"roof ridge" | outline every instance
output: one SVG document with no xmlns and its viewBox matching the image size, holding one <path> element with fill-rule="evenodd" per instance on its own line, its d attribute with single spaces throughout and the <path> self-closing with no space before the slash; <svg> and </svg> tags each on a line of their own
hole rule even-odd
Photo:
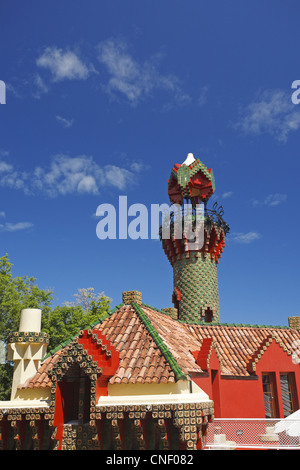
<svg viewBox="0 0 300 470">
<path fill-rule="evenodd" d="M 228 323 L 214 322 L 206 323 L 202 321 L 195 321 L 175 320 L 182 324 L 191 325 L 203 326 L 208 327 L 212 326 L 223 327 L 240 327 L 255 328 L 259 328 L 280 329 L 293 329 L 293 328 L 289 326 L 277 325 L 264 325 L 266 324 L 261 325 L 257 324 L 235 323 Z"/>
<path fill-rule="evenodd" d="M 183 372 L 178 364 L 176 360 L 158 333 L 149 319 L 147 315 L 140 307 L 137 303 L 133 302 L 131 304 L 146 328 L 148 332 L 151 336 L 155 343 L 158 347 L 166 360 L 169 364 L 171 368 L 175 375 L 176 381 L 181 380 L 179 379 L 187 380 L 187 376 Z"/>
<path fill-rule="evenodd" d="M 214 322 L 206 323 L 203 321 L 198 321 L 198 322 L 194 320 L 190 321 L 175 319 L 177 320 L 173 320 L 183 324 L 193 325 L 193 324 L 202 326 L 217 326 L 240 327 L 262 328 L 285 329 L 294 329 L 288 325 L 272 325 L 260 324 L 238 323 L 218 322 Z M 168 314 L 160 309 L 157 308 L 142 302 L 142 306 L 143 305 L 154 310 L 171 318 Z"/>
<path fill-rule="evenodd" d="M 109 316 L 110 316 L 123 306 L 126 304 L 122 303 L 117 305 L 114 308 L 108 312 L 107 317 L 106 316 L 103 320 Z M 102 321 L 101 322 L 102 324 Z"/>
<path fill-rule="evenodd" d="M 82 328 L 80 328 L 78 332 L 74 335 L 68 338 L 68 339 L 61 343 L 59 345 L 52 349 L 42 358 L 41 363 L 57 352 L 62 349 L 68 345 L 79 335 Z M 102 324 L 105 319 L 112 315 L 116 311 L 124 305 L 123 302 L 122 304 L 116 305 L 113 309 L 108 311 L 106 315 L 102 318 L 97 320 L 91 324 L 86 326 L 84 329 L 92 329 L 97 325 L 98 325 Z"/>
<path fill-rule="evenodd" d="M 262 340 L 256 349 L 247 361 L 247 362 L 246 366 L 249 372 L 255 372 L 256 370 L 256 364 L 257 364 L 268 347 L 270 343 L 274 340 L 283 350 L 285 352 L 290 356 L 291 355 L 291 351 L 284 345 L 282 341 L 276 334 L 272 333 L 270 333 Z"/>
<path fill-rule="evenodd" d="M 160 309 L 157 308 L 147 304 L 143 302 L 140 304 L 146 307 L 154 310 L 157 311 L 157 312 L 169 317 L 170 318 L 171 318 L 170 315 L 169 315 L 165 312 Z"/>
</svg>

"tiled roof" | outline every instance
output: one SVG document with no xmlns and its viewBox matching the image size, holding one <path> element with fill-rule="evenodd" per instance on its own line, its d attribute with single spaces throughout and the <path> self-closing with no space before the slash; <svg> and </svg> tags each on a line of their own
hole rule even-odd
<svg viewBox="0 0 300 470">
<path fill-rule="evenodd" d="M 110 380 L 110 384 L 145 383 L 164 383 L 176 381 L 176 374 L 165 357 L 160 348 L 135 309 L 132 305 L 124 305 L 107 318 L 101 323 L 93 327 L 100 330 L 119 352 L 120 356 L 120 363 L 116 372 Z M 49 357 L 43 362 L 36 375 L 20 387 L 27 388 L 51 386 L 51 369 L 58 360 L 62 350 L 60 350 Z M 68 344 L 65 348 L 69 348 Z"/>
<path fill-rule="evenodd" d="M 222 372 L 223 375 L 241 376 L 249 376 L 250 374 L 247 369 L 247 364 L 250 359 L 261 346 L 262 342 L 270 335 L 278 338 L 289 351 L 293 352 L 295 347 L 292 342 L 300 340 L 300 331 L 296 329 L 288 328 L 261 326 L 243 326 L 201 325 L 183 324 L 184 329 L 190 333 L 194 338 L 201 342 L 203 338 L 213 338 L 218 349 L 221 359 L 223 367 Z"/>
<path fill-rule="evenodd" d="M 120 383 L 146 383 L 175 382 L 175 375 L 167 361 L 152 337 L 138 314 L 132 305 L 124 305 L 119 310 L 109 317 L 101 324 L 95 327 L 100 329 L 101 331 L 120 353 L 120 365 L 116 372 L 110 381 L 111 384 Z"/>
<path fill-rule="evenodd" d="M 196 363 L 192 352 L 200 350 L 203 338 L 212 338 L 217 348 L 222 365 L 222 375 L 235 376 L 249 376 L 250 372 L 246 369 L 250 358 L 260 346 L 263 340 L 270 335 L 277 337 L 289 350 L 293 352 L 293 341 L 299 341 L 300 337 L 299 330 L 289 328 L 249 326 L 230 326 L 202 324 L 187 324 L 176 321 L 164 313 L 144 304 L 137 305 L 133 304 L 120 306 L 100 324 L 93 327 L 100 330 L 113 345 L 120 355 L 120 362 L 117 370 L 110 380 L 110 384 L 147 383 L 161 383 L 174 382 L 180 378 L 189 378 L 189 373 L 202 373 L 201 369 Z M 21 388 L 46 387 L 51 386 L 51 369 L 58 360 L 62 351 L 60 350 L 45 359 L 35 376 L 22 385 Z"/>
</svg>

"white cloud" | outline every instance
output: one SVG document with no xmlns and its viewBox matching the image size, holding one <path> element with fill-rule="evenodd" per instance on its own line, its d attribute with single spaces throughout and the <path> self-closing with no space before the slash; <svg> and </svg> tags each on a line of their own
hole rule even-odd
<svg viewBox="0 0 300 470">
<path fill-rule="evenodd" d="M 57 82 L 65 79 L 72 80 L 76 79 L 79 80 L 83 80 L 87 79 L 90 73 L 90 69 L 81 59 L 78 54 L 70 50 L 66 50 L 60 49 L 56 47 L 47 47 L 42 54 L 36 61 L 37 66 L 41 68 L 47 69 L 51 72 L 53 80 Z"/>
<path fill-rule="evenodd" d="M 14 232 L 23 230 L 28 229 L 33 227 L 33 224 L 30 222 L 18 222 L 16 223 L 6 222 L 1 224 L 0 225 L 0 232 Z M 1 211 L 0 214 L 0 218 L 6 218 L 6 213 L 3 211 Z"/>
<path fill-rule="evenodd" d="M 13 94 L 16 98 L 20 99 L 23 98 L 23 94 L 19 89 L 19 84 L 14 86 L 10 83 L 6 82 L 6 91 Z"/>
<path fill-rule="evenodd" d="M 90 175 L 85 175 L 87 176 L 83 176 L 79 182 L 77 187 L 77 191 L 80 193 L 91 193 L 95 194 L 98 192 L 97 183 L 94 177 Z"/>
<path fill-rule="evenodd" d="M 104 177 L 105 181 L 109 183 L 109 184 L 118 188 L 122 190 L 126 188 L 126 186 L 134 183 L 134 174 L 131 172 L 129 170 L 112 165 L 106 165 L 104 168 Z"/>
<path fill-rule="evenodd" d="M 74 120 L 72 119 L 67 119 L 58 115 L 57 114 L 56 119 L 62 126 L 66 128 L 70 128 L 73 124 Z"/>
<path fill-rule="evenodd" d="M 9 164 L 4 161 L 0 161 L 0 186 L 5 187 L 10 187 L 16 189 L 23 189 L 28 195 L 28 189 L 26 183 L 28 176 L 26 172 L 15 171 L 13 165 Z"/>
<path fill-rule="evenodd" d="M 242 244 L 248 244 L 252 242 L 261 238 L 261 236 L 259 233 L 255 232 L 250 232 L 246 233 L 233 233 L 230 235 L 230 239 L 235 242 Z"/>
<path fill-rule="evenodd" d="M 33 81 L 36 86 L 36 88 L 33 94 L 34 97 L 38 99 L 40 98 L 42 94 L 44 94 L 48 93 L 49 89 L 49 88 L 39 74 L 35 75 L 35 76 Z"/>
<path fill-rule="evenodd" d="M 222 198 L 224 199 L 229 198 L 233 195 L 233 192 L 231 191 L 227 191 L 229 192 L 225 192 L 222 194 Z"/>
<path fill-rule="evenodd" d="M 11 171 L 13 167 L 9 164 L 3 161 L 0 161 L 0 173 L 3 173 Z"/>
<path fill-rule="evenodd" d="M 150 166 L 142 162 L 132 162 L 130 165 L 130 169 L 135 172 L 138 173 L 142 172 L 141 171 L 149 169 Z"/>
<path fill-rule="evenodd" d="M 23 230 L 28 229 L 33 227 L 33 224 L 29 222 L 25 222 L 11 223 L 7 222 L 4 224 L 0 224 L 0 231 L 5 232 L 14 232 Z"/>
<path fill-rule="evenodd" d="M 34 176 L 33 185 L 37 188 L 45 192 L 49 195 L 53 197 L 59 194 L 64 195 L 74 193 L 89 193 L 96 194 L 98 191 L 98 186 L 102 186 L 103 182 L 102 177 L 102 171 L 99 166 L 95 163 L 92 157 L 88 157 L 84 155 L 72 158 L 66 155 L 58 155 L 53 158 L 49 169 L 38 167 L 34 170 Z"/>
<path fill-rule="evenodd" d="M 209 87 L 207 86 L 203 86 L 200 91 L 200 94 L 198 100 L 198 105 L 201 106 L 202 106 L 207 103 L 208 97 L 208 93 Z"/>
<path fill-rule="evenodd" d="M 247 134 L 259 135 L 267 133 L 271 135 L 279 142 L 286 142 L 289 133 L 298 130 L 300 127 L 300 111 L 291 102 L 291 98 L 289 94 L 280 90 L 270 90 L 259 94 L 256 100 L 248 105 L 242 113 L 239 122 L 234 126 Z"/>
<path fill-rule="evenodd" d="M 252 201 L 253 206 L 265 205 L 270 206 L 276 206 L 287 200 L 287 196 L 286 194 L 282 194 L 276 193 L 274 194 L 269 194 L 263 201 L 253 200 Z"/>
<path fill-rule="evenodd" d="M 137 61 L 133 59 L 127 50 L 127 45 L 123 42 L 111 40 L 102 41 L 98 46 L 98 56 L 99 62 L 105 66 L 110 77 L 105 88 L 106 91 L 115 96 L 116 92 L 125 96 L 133 106 L 151 94 L 153 90 L 158 89 L 168 91 L 172 93 L 177 104 L 184 104 L 190 100 L 189 96 L 181 90 L 178 78 L 172 75 L 161 75 L 158 71 L 156 66 L 157 56 L 145 61 L 141 64 Z"/>
<path fill-rule="evenodd" d="M 134 184 L 137 171 L 130 170 L 111 164 L 102 166 L 98 165 L 91 156 L 82 155 L 75 157 L 71 157 L 62 153 L 53 157 L 48 167 L 35 167 L 32 171 L 24 172 L 14 169 L 12 165 L 3 164 L 3 174 L 0 173 L 0 186 L 23 190 L 27 194 L 34 194 L 38 191 L 46 194 L 51 197 L 56 197 L 59 195 L 76 194 L 98 194 L 102 188 L 109 187 L 114 187 L 122 190 Z"/>
</svg>

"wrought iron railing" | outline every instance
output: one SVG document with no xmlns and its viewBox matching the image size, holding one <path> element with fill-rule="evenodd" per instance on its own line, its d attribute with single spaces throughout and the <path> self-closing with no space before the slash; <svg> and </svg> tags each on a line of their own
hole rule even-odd
<svg viewBox="0 0 300 470">
<path fill-rule="evenodd" d="M 162 223 L 159 229 L 159 233 L 160 239 L 164 238 L 162 234 L 164 229 L 169 228 L 171 234 L 175 234 L 175 227 L 177 228 L 180 234 L 185 232 L 186 228 L 189 227 L 194 233 L 197 227 L 197 221 L 203 222 L 206 228 L 210 229 L 212 225 L 223 228 L 225 235 L 230 232 L 230 228 L 223 218 L 224 210 L 222 206 L 218 206 L 217 201 L 213 205 L 212 209 L 207 208 L 206 204 L 202 207 L 202 211 L 188 203 L 181 206 L 180 204 L 170 206 L 170 209 L 176 206 L 176 211 L 164 210 L 162 216 Z M 186 222 L 190 222 L 190 225 Z"/>
</svg>

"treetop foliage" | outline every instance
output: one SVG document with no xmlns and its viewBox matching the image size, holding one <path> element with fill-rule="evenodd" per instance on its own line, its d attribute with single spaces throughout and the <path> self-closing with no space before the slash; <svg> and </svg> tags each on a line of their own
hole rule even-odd
<svg viewBox="0 0 300 470">
<path fill-rule="evenodd" d="M 69 338 L 76 335 L 81 329 L 84 329 L 95 323 L 104 319 L 108 314 L 110 308 L 111 300 L 103 292 L 95 293 L 93 287 L 77 289 L 78 291 L 74 296 L 76 300 L 73 302 L 65 302 L 63 306 L 58 306 L 52 307 L 53 299 L 53 291 L 40 289 L 36 284 L 36 278 L 25 276 L 13 277 L 12 270 L 13 265 L 6 254 L 0 258 L 0 343 L 5 345 L 14 332 L 18 331 L 20 319 L 21 310 L 27 308 L 38 308 L 42 310 L 42 318 L 41 331 L 50 334 L 50 343 L 48 347 L 48 352 L 56 348 L 63 342 Z M 0 400 L 8 400 L 10 396 L 10 387 L 12 376 L 12 364 L 2 362 L 0 365 Z"/>
</svg>

